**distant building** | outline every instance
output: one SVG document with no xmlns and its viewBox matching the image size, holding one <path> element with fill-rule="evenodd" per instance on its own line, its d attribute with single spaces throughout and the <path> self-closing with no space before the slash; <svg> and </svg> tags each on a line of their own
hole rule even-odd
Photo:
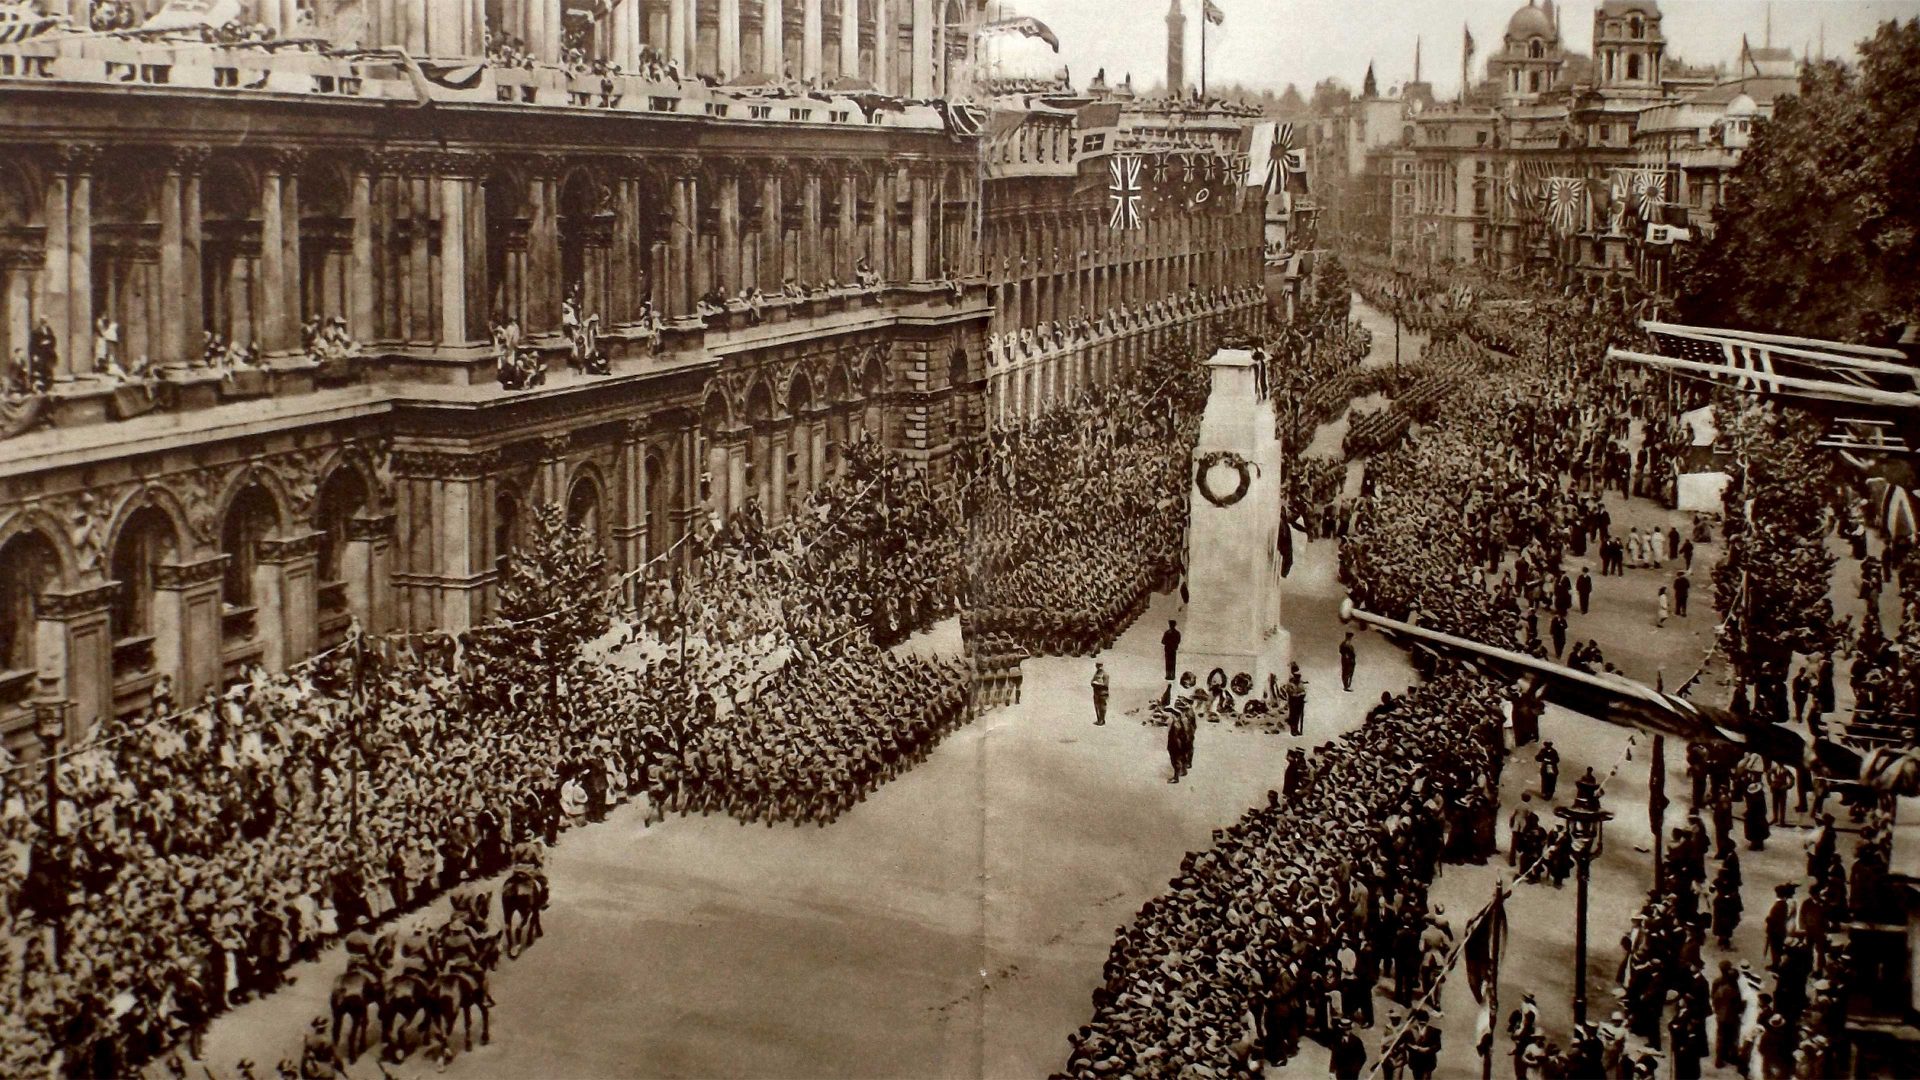
<svg viewBox="0 0 1920 1080">
<path fill-rule="evenodd" d="M 1787 51 L 1743 45 L 1734 76 L 1686 66 L 1670 56 L 1656 0 L 1602 0 L 1593 7 L 1593 57 L 1567 50 L 1560 26 L 1562 12 L 1549 0 L 1516 9 L 1480 79 L 1452 103 L 1433 104 L 1418 77 L 1394 97 L 1359 96 L 1316 117 L 1320 151 L 1317 187 L 1331 229 L 1407 261 L 1480 263 L 1503 271 L 1544 266 L 1563 273 L 1637 275 L 1658 286 L 1673 243 L 1698 240 L 1724 196 L 1725 178 L 1747 143 L 1753 123 L 1771 114 L 1774 100 L 1797 90 L 1797 67 Z"/>
</svg>

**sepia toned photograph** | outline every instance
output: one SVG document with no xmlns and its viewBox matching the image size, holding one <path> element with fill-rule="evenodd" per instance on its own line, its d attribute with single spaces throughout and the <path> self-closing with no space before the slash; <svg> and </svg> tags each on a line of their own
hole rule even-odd
<svg viewBox="0 0 1920 1080">
<path fill-rule="evenodd" d="M 1920 0 L 0 0 L 0 1077 L 9 1080 L 1278 1080 L 1813 1080 L 1920 1076 Z"/>
</svg>

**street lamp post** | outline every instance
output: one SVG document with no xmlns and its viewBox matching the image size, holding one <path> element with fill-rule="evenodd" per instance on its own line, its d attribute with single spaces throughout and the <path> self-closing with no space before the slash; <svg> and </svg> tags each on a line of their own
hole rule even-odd
<svg viewBox="0 0 1920 1080">
<path fill-rule="evenodd" d="M 57 853 L 58 863 L 50 876 L 59 896 L 49 914 L 52 927 L 53 959 L 56 966 L 60 963 L 63 952 L 68 888 L 66 857 L 61 845 L 58 809 L 60 794 L 56 757 L 59 745 L 66 732 L 66 721 L 70 703 L 63 699 L 50 698 L 36 701 L 33 706 L 36 734 L 42 743 L 45 777 L 47 853 Z"/>
<path fill-rule="evenodd" d="M 1590 866 L 1603 849 L 1602 825 L 1615 815 L 1601 808 L 1599 801 L 1599 786 L 1590 769 L 1575 783 L 1576 793 L 1572 806 L 1555 808 L 1555 814 L 1566 822 L 1573 854 L 1577 867 L 1576 918 L 1576 951 L 1572 1006 L 1573 1022 L 1576 1026 L 1586 1023 L 1586 988 L 1588 893 Z"/>
</svg>

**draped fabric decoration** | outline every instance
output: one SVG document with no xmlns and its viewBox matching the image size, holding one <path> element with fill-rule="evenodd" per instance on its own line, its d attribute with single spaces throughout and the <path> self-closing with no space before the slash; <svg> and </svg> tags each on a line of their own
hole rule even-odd
<svg viewBox="0 0 1920 1080">
<path fill-rule="evenodd" d="M 1564 234 L 1572 233 L 1579 226 L 1586 204 L 1586 189 L 1584 181 L 1578 178 L 1556 176 L 1546 178 L 1543 184 L 1548 220 L 1555 231 Z"/>
<path fill-rule="evenodd" d="M 1662 209 L 1667 202 L 1666 191 L 1667 173 L 1662 170 L 1647 169 L 1636 172 L 1633 192 L 1634 204 L 1641 220 L 1648 223 L 1658 223 Z"/>
</svg>

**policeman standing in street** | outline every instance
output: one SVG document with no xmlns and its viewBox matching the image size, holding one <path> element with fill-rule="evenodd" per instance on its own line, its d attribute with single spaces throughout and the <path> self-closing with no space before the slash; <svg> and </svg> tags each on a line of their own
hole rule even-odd
<svg viewBox="0 0 1920 1080">
<path fill-rule="evenodd" d="M 1102 662 L 1096 662 L 1095 669 L 1091 681 L 1091 687 L 1094 709 L 1096 716 L 1096 726 L 1104 725 L 1109 692 L 1109 677 Z"/>
</svg>

